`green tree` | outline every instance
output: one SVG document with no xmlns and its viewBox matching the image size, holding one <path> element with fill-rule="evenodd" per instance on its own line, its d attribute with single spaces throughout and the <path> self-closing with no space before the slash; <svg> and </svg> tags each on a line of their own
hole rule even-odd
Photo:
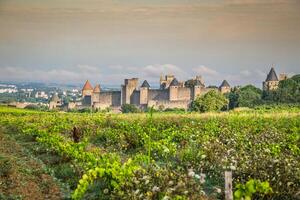
<svg viewBox="0 0 300 200">
<path fill-rule="evenodd" d="M 253 107 L 261 103 L 261 99 L 262 91 L 258 88 L 252 85 L 249 85 L 242 87 L 239 92 L 238 102 L 238 106 L 241 107 Z"/>
<path fill-rule="evenodd" d="M 233 108 L 238 107 L 239 91 L 240 90 L 236 87 L 235 87 L 228 93 L 226 93 L 226 97 L 228 98 L 229 102 L 228 108 L 231 109 L 235 109 Z"/>
<path fill-rule="evenodd" d="M 292 78 L 280 81 L 279 84 L 278 88 L 275 92 L 275 97 L 272 99 L 275 101 L 282 103 L 294 103 L 299 102 L 300 98 L 300 79 L 299 81 L 296 75 Z M 297 82 L 298 80 L 299 82 Z"/>
<path fill-rule="evenodd" d="M 291 77 L 291 79 L 295 81 L 299 84 L 300 84 L 300 74 L 298 74 Z"/>
<path fill-rule="evenodd" d="M 219 111 L 223 109 L 227 109 L 228 103 L 228 101 L 225 96 L 220 93 L 220 92 L 216 90 L 212 90 L 202 96 L 197 97 L 197 99 L 192 102 L 191 109 L 194 111 L 202 112 L 215 111 Z"/>
<path fill-rule="evenodd" d="M 246 85 L 246 86 L 239 88 L 236 87 L 232 89 L 230 93 L 227 96 L 229 100 L 229 109 L 232 109 L 236 107 L 253 107 L 257 105 L 261 104 L 261 102 L 262 90 L 259 89 L 252 85 Z"/>
</svg>

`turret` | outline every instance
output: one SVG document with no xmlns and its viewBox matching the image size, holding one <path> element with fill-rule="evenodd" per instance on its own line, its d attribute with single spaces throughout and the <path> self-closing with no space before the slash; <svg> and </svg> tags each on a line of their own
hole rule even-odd
<svg viewBox="0 0 300 200">
<path fill-rule="evenodd" d="M 263 90 L 267 91 L 272 90 L 276 90 L 278 88 L 279 80 L 276 73 L 274 69 L 274 68 L 273 66 L 267 76 L 266 80 L 263 83 Z"/>
<path fill-rule="evenodd" d="M 92 97 L 92 102 L 94 103 L 95 102 L 99 102 L 101 89 L 100 84 L 97 84 L 93 90 Z"/>
<path fill-rule="evenodd" d="M 92 104 L 92 100 L 93 88 L 89 81 L 90 80 L 87 80 L 82 90 L 83 103 L 84 105 L 88 105 L 91 106 Z"/>
<path fill-rule="evenodd" d="M 140 104 L 148 104 L 148 93 L 150 86 L 148 82 L 147 81 L 146 79 L 142 84 L 140 88 Z"/>
<path fill-rule="evenodd" d="M 175 77 L 174 75 L 166 75 L 164 79 L 163 78 L 161 75 L 160 80 L 160 88 L 162 89 L 166 89 L 168 88 Z"/>
<path fill-rule="evenodd" d="M 134 91 L 137 90 L 138 86 L 138 78 L 134 78 L 130 79 L 125 79 L 124 84 L 123 86 L 122 84 L 122 104 L 131 104 L 131 97 Z"/>
<path fill-rule="evenodd" d="M 222 83 L 219 87 L 219 90 L 222 94 L 230 92 L 231 87 L 230 87 L 229 83 L 225 80 L 224 79 Z"/>
<path fill-rule="evenodd" d="M 176 101 L 178 98 L 178 91 L 179 83 L 177 79 L 175 77 L 170 84 L 169 89 L 169 100 L 172 101 Z"/>
<path fill-rule="evenodd" d="M 90 82 L 88 81 L 90 80 L 87 80 L 84 85 L 82 91 L 82 95 L 83 97 L 87 96 L 91 96 L 93 91 L 93 88 Z"/>
<path fill-rule="evenodd" d="M 195 99 L 199 96 L 201 95 L 201 91 L 203 87 L 204 88 L 205 87 L 200 80 L 196 79 L 195 82 L 195 84 L 193 90 L 193 99 Z"/>
</svg>

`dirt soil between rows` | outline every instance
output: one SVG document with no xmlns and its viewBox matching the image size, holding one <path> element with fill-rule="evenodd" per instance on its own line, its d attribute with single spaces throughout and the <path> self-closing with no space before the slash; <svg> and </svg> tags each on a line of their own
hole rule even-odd
<svg viewBox="0 0 300 200">
<path fill-rule="evenodd" d="M 35 200 L 52 199 L 50 200 L 62 199 L 62 195 L 61 191 L 59 187 L 53 178 L 49 175 L 39 162 L 34 159 L 12 138 L 5 134 L 0 130 L 0 200 L 5 199 L 11 199 Z"/>
</svg>

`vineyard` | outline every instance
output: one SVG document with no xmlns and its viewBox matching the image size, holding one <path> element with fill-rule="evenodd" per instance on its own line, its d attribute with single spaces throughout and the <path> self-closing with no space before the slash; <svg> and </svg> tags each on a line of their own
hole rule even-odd
<svg viewBox="0 0 300 200">
<path fill-rule="evenodd" d="M 233 187 L 235 199 L 296 199 L 300 197 L 300 109 L 289 109 L 265 110 L 199 114 L 192 113 L 178 114 L 163 113 L 133 114 L 82 113 L 70 113 L 46 112 L 23 110 L 5 107 L 0 107 L 0 131 L 15 140 L 46 166 L 50 175 L 56 178 L 60 186 L 63 199 L 206 199 L 224 199 L 224 171 L 232 171 L 233 181 Z"/>
</svg>

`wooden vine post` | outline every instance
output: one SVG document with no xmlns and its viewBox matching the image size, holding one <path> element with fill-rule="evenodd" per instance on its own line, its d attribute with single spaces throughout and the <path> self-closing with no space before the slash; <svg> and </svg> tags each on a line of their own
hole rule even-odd
<svg viewBox="0 0 300 200">
<path fill-rule="evenodd" d="M 225 200 L 233 200 L 232 184 L 232 171 L 225 171 Z"/>
</svg>

